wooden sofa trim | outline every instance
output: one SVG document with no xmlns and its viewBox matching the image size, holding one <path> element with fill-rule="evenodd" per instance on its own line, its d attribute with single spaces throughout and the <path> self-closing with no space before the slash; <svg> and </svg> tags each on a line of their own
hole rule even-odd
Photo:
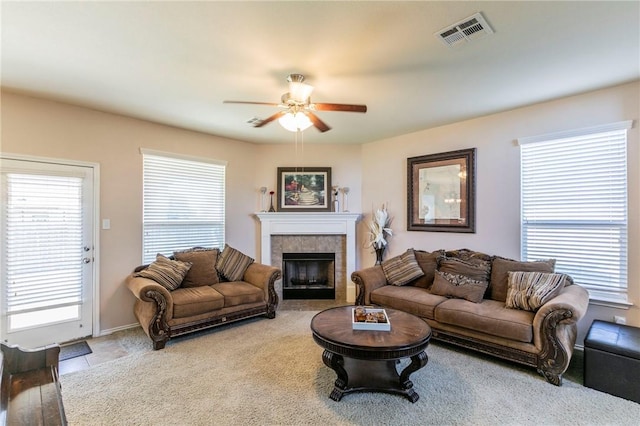
<svg viewBox="0 0 640 426">
<path fill-rule="evenodd" d="M 562 385 L 562 375 L 567 369 L 571 356 L 567 349 L 574 346 L 577 327 L 575 323 L 566 325 L 569 334 L 575 336 L 566 342 L 561 342 L 558 338 L 557 328 L 565 326 L 559 323 L 572 317 L 573 313 L 568 310 L 557 310 L 546 316 L 543 325 L 544 338 L 542 339 L 543 347 L 542 351 L 538 354 L 507 347 L 480 339 L 455 333 L 450 331 L 440 330 L 432 325 L 433 339 L 463 347 L 503 359 L 536 368 L 538 373 L 542 375 L 549 382 L 557 386 Z"/>
</svg>

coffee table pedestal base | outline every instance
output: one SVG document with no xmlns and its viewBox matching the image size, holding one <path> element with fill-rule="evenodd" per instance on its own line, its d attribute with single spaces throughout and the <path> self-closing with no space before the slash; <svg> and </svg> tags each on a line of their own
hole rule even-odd
<svg viewBox="0 0 640 426">
<path fill-rule="evenodd" d="M 422 351 L 411 357 L 411 362 L 399 375 L 396 366 L 400 361 L 396 359 L 390 360 L 363 360 L 350 358 L 325 350 L 323 354 L 323 363 L 335 371 L 337 375 L 334 388 L 329 397 L 336 401 L 340 401 L 343 396 L 350 393 L 367 391 L 391 393 L 404 396 L 414 404 L 419 398 L 419 396 L 415 391 L 409 376 L 425 366 L 429 360 L 426 352 Z"/>
</svg>

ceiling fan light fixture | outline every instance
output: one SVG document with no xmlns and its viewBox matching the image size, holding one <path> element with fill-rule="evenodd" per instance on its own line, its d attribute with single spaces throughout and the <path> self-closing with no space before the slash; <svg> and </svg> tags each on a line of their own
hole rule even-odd
<svg viewBox="0 0 640 426">
<path fill-rule="evenodd" d="M 282 127 L 291 132 L 303 131 L 309 128 L 313 124 L 309 118 L 305 113 L 301 112 L 291 113 L 293 112 L 289 112 L 284 115 L 278 119 L 278 121 Z"/>
<path fill-rule="evenodd" d="M 311 94 L 314 89 L 314 87 L 310 85 L 300 82 L 291 82 L 289 89 L 289 95 L 291 99 L 299 103 L 306 103 L 310 97 Z"/>
</svg>

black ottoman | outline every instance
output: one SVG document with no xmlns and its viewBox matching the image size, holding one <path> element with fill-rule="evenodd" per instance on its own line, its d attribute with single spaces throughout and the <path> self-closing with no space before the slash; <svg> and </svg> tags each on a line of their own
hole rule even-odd
<svg viewBox="0 0 640 426">
<path fill-rule="evenodd" d="M 584 385 L 591 388 L 633 401 L 640 403 L 640 328 L 596 320 L 594 320 L 584 341 Z"/>
</svg>

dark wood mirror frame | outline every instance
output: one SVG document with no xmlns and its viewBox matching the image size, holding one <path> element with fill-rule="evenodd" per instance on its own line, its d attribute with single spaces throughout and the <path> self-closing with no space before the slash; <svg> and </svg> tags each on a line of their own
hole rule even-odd
<svg viewBox="0 0 640 426">
<path fill-rule="evenodd" d="M 407 231 L 416 231 L 475 233 L 475 166 L 476 148 L 468 149 L 408 158 L 407 163 Z"/>
</svg>

